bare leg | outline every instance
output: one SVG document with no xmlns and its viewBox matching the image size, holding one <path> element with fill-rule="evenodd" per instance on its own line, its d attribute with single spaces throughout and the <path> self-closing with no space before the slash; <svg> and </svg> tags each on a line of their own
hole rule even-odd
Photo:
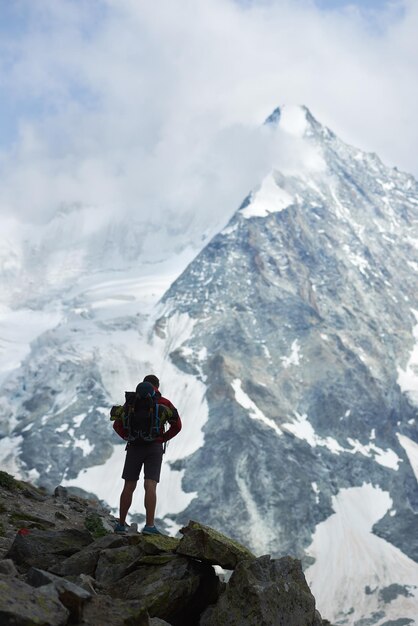
<svg viewBox="0 0 418 626">
<path fill-rule="evenodd" d="M 132 498 L 138 481 L 131 481 L 125 480 L 125 484 L 122 492 L 120 498 L 120 511 L 119 524 L 125 524 L 126 517 L 132 502 Z"/>
<path fill-rule="evenodd" d="M 144 479 L 144 487 L 145 491 L 144 502 L 146 513 L 146 526 L 154 526 L 154 518 L 156 506 L 156 495 L 157 481 L 150 479 Z"/>
</svg>

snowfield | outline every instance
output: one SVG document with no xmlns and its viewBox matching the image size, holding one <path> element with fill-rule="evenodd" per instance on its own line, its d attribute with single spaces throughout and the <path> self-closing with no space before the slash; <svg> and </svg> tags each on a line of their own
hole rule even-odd
<svg viewBox="0 0 418 626">
<path fill-rule="evenodd" d="M 317 526 L 312 542 L 307 551 L 309 555 L 315 558 L 315 563 L 306 570 L 305 575 L 315 597 L 321 615 L 336 624 L 353 624 L 364 616 L 383 611 L 383 617 L 375 622 L 376 626 L 381 626 L 389 620 L 395 620 L 400 617 L 412 619 L 414 624 L 417 617 L 418 583 L 418 563 L 410 559 L 394 546 L 372 533 L 372 527 L 391 509 L 392 501 L 388 493 L 370 484 L 365 483 L 360 487 L 343 489 L 331 500 L 335 513 Z M 395 598 L 390 602 L 385 604 L 383 598 L 390 585 L 396 585 L 402 588 L 393 587 Z"/>
</svg>

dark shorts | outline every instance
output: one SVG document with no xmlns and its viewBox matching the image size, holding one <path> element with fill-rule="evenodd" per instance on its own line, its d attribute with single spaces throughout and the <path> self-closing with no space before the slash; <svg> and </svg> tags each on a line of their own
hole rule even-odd
<svg viewBox="0 0 418 626">
<path fill-rule="evenodd" d="M 122 475 L 123 479 L 131 481 L 138 481 L 142 466 L 144 466 L 144 478 L 154 480 L 159 483 L 163 452 L 163 447 L 161 443 L 156 442 L 148 443 L 145 442 L 133 445 L 129 444 L 127 447 L 125 463 Z"/>
</svg>

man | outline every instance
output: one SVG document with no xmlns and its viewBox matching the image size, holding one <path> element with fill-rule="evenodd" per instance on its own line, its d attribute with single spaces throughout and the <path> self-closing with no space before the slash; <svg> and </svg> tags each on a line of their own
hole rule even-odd
<svg viewBox="0 0 418 626">
<path fill-rule="evenodd" d="M 122 433 L 121 420 L 115 419 L 114 428 L 119 435 L 128 440 L 126 448 L 126 457 L 122 477 L 125 483 L 120 499 L 120 513 L 119 522 L 115 528 L 115 532 L 124 534 L 127 530 L 126 519 L 141 470 L 144 465 L 144 488 L 145 492 L 144 501 L 146 516 L 145 526 L 142 530 L 142 534 L 161 534 L 155 525 L 154 517 L 156 506 L 156 490 L 160 477 L 163 452 L 163 445 L 180 432 L 182 426 L 180 417 L 177 410 L 170 401 L 162 396 L 159 390 L 159 380 L 156 375 L 151 374 L 144 377 L 144 381 L 137 386 L 135 398 L 135 403 L 148 402 L 150 406 L 157 404 L 159 424 L 159 431 L 157 437 L 151 441 L 144 439 L 142 432 L 138 438 L 128 437 L 127 433 Z M 123 408 L 125 415 L 130 409 L 134 413 L 141 410 L 137 406 L 129 408 L 126 402 Z M 164 423 L 169 423 L 169 429 L 164 433 Z"/>
</svg>

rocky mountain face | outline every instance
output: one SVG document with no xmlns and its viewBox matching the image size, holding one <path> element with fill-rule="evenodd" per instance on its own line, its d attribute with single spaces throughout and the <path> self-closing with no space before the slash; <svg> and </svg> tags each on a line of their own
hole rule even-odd
<svg viewBox="0 0 418 626">
<path fill-rule="evenodd" d="M 191 521 L 182 531 L 183 539 L 176 539 L 161 535 L 155 536 L 140 535 L 132 527 L 123 535 L 115 535 L 112 525 L 115 521 L 97 501 L 88 501 L 70 494 L 60 485 L 51 496 L 0 471 L 0 619 L 4 626 L 27 626 L 31 624 L 58 626 L 69 624 L 127 626 L 132 623 L 141 626 L 214 626 L 221 623 L 233 626 L 268 624 L 272 626 L 327 626 L 315 608 L 315 601 L 303 575 L 300 562 L 290 557 L 273 560 L 269 555 L 257 558 L 245 547 L 204 525 Z"/>
<path fill-rule="evenodd" d="M 193 331 L 181 347 L 170 355 L 178 367 L 202 379 L 206 383 L 209 415 L 204 428 L 205 444 L 185 462 L 184 487 L 199 494 L 179 517 L 200 515 L 240 538 L 251 537 L 251 545 L 262 551 L 268 548 L 276 554 L 315 554 L 329 554 L 320 561 L 339 582 L 345 577 L 374 609 L 374 625 L 392 617 L 417 616 L 416 598 L 404 616 L 399 605 L 388 607 L 378 600 L 379 587 L 387 586 L 378 564 L 394 546 L 408 557 L 409 574 L 389 582 L 416 586 L 418 579 L 418 495 L 416 470 L 418 433 L 413 356 L 418 309 L 416 273 L 417 267 L 418 202 L 417 183 L 411 177 L 384 166 L 375 155 L 368 155 L 348 146 L 316 122 L 306 109 L 298 110 L 293 121 L 311 152 L 312 165 L 299 172 L 272 171 L 257 191 L 251 193 L 223 231 L 213 239 L 164 296 L 165 311 L 158 324 L 159 331 L 179 311 L 193 319 Z M 330 553 L 338 525 L 346 523 L 348 533 L 337 538 L 352 545 L 347 550 L 360 568 L 364 553 L 372 555 L 363 580 L 349 566 L 340 574 Z M 355 623 L 362 618 L 346 595 L 336 623 Z M 338 515 L 320 541 L 314 531 Z M 371 532 L 385 541 L 371 551 L 368 540 Z M 282 113 L 277 110 L 267 123 L 280 126 Z M 358 535 L 354 530 L 360 517 L 368 520 Z M 356 496 L 359 509 L 349 503 Z M 314 564 L 307 574 L 318 572 Z"/>
<path fill-rule="evenodd" d="M 337 624 L 381 626 L 411 624 L 418 613 L 417 354 L 418 184 L 411 176 L 385 166 L 376 155 L 366 154 L 342 142 L 330 130 L 320 125 L 304 107 L 285 107 L 274 112 L 260 132 L 270 134 L 284 149 L 258 189 L 253 190 L 230 220 L 174 282 L 155 309 L 142 306 L 148 282 L 135 271 L 110 273 L 93 282 L 84 276 L 62 296 L 59 318 L 37 334 L 21 363 L 4 378 L 1 390 L 2 412 L 0 454 L 4 467 L 52 490 L 57 483 L 84 489 L 116 505 L 124 450 L 109 434 L 108 410 L 148 372 L 159 373 L 163 391 L 179 408 L 185 427 L 169 445 L 159 491 L 159 521 L 174 532 L 189 519 L 200 519 L 251 547 L 255 554 L 292 555 L 303 560 L 306 576 L 317 599 L 319 610 Z"/>
</svg>

